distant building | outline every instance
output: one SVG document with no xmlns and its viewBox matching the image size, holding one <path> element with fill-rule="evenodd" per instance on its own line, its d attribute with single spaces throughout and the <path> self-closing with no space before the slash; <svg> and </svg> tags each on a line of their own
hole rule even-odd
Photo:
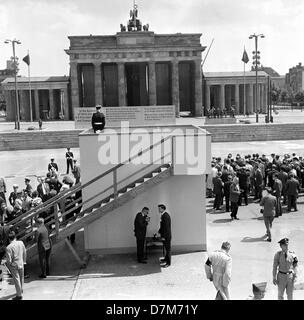
<svg viewBox="0 0 304 320">
<path fill-rule="evenodd" d="M 245 78 L 243 72 L 205 72 L 203 76 L 203 92 L 205 112 L 213 107 L 222 111 L 223 109 L 230 110 L 232 106 L 235 110 L 235 114 L 251 114 L 255 112 L 255 75 L 254 71 L 245 72 Z M 258 71 L 258 98 L 257 102 L 258 110 L 264 112 L 266 111 L 267 101 L 266 99 L 267 95 L 267 80 L 268 76 L 266 72 L 262 71 Z M 245 96 L 244 93 L 244 82 L 245 84 Z"/>
<path fill-rule="evenodd" d="M 0 70 L 0 110 L 2 109 L 6 109 L 6 103 L 2 86 L 1 87 L 1 82 L 7 78 L 8 77 L 10 77 L 14 75 L 14 68 L 11 60 L 6 61 L 7 65 L 5 69 Z"/>
<path fill-rule="evenodd" d="M 33 120 L 37 120 L 40 118 L 46 120 L 59 120 L 57 119 L 72 120 L 71 115 L 69 93 L 69 76 L 59 76 L 55 77 L 31 77 L 31 87 L 32 109 Z M 18 89 L 18 95 L 20 107 L 20 121 L 30 121 L 29 77 L 17 77 Z M 15 85 L 14 78 L 9 77 L 2 81 L 2 85 L 5 98 L 7 105 L 7 121 L 14 121 L 15 119 L 16 98 L 15 91 Z"/>
<path fill-rule="evenodd" d="M 300 62 L 298 65 L 289 69 L 289 73 L 286 74 L 286 87 L 288 91 L 294 95 L 304 90 L 304 67 Z"/>
<path fill-rule="evenodd" d="M 177 117 L 183 111 L 199 117 L 202 113 L 202 85 L 201 54 L 206 48 L 200 44 L 201 33 L 189 34 L 176 33 L 172 34 L 156 34 L 148 29 L 148 25 L 143 26 L 137 18 L 137 10 L 126 27 L 121 24 L 120 29 L 115 35 L 81 36 L 69 36 L 70 46 L 66 51 L 70 58 L 71 90 L 72 107 L 92 107 L 98 104 L 105 106 L 138 106 L 175 105 Z"/>
</svg>

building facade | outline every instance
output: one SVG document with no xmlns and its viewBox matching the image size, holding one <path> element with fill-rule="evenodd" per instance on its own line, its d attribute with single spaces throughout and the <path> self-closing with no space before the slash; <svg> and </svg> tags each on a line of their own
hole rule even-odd
<svg viewBox="0 0 304 320">
<path fill-rule="evenodd" d="M 294 95 L 304 90 L 304 67 L 300 62 L 297 66 L 290 68 L 288 73 L 286 75 L 286 87 L 288 91 Z"/>
<path fill-rule="evenodd" d="M 71 92 L 72 107 L 90 107 L 100 104 L 106 107 L 125 106 L 139 106 L 176 105 L 176 115 L 179 116 L 180 111 L 187 111 L 196 116 L 200 116 L 202 112 L 202 87 L 201 54 L 205 49 L 200 42 L 201 34 L 156 34 L 148 30 L 148 24 L 142 28 L 138 23 L 137 10 L 133 15 L 135 20 L 129 20 L 128 29 L 121 24 L 121 32 L 107 36 L 69 36 L 70 46 L 66 51 L 70 58 Z"/>
<path fill-rule="evenodd" d="M 72 120 L 71 115 L 69 93 L 69 77 L 65 76 L 60 77 L 32 77 L 29 84 L 29 78 L 23 77 L 17 77 L 18 96 L 20 109 L 20 121 L 30 121 L 31 117 L 31 108 L 32 110 L 32 120 L 39 120 L 39 118 L 45 120 L 57 120 L 61 119 L 68 120 Z M 16 113 L 16 95 L 14 78 L 7 78 L 2 83 L 5 98 L 7 105 L 7 121 L 14 121 Z M 31 101 L 30 98 L 30 92 L 31 94 Z"/>
<path fill-rule="evenodd" d="M 243 72 L 205 72 L 203 78 L 203 92 L 204 110 L 206 115 L 206 111 L 213 107 L 216 109 L 224 110 L 225 109 L 229 111 L 233 107 L 235 111 L 235 114 L 250 114 L 255 113 L 255 96 L 256 80 L 254 71 L 245 72 L 245 78 Z M 257 102 L 258 110 L 262 112 L 266 112 L 267 106 L 267 90 L 268 77 L 267 73 L 263 71 L 258 71 L 258 89 Z"/>
</svg>

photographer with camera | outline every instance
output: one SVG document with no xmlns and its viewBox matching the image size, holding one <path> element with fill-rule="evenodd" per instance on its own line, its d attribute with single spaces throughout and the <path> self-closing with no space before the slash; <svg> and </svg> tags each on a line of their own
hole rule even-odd
<svg viewBox="0 0 304 320">
<path fill-rule="evenodd" d="M 150 217 L 148 216 L 149 212 L 149 208 L 148 207 L 144 207 L 141 212 L 137 213 L 134 223 L 134 231 L 137 243 L 137 259 L 138 263 L 141 263 L 146 264 L 147 262 L 145 258 L 144 257 L 144 247 L 145 243 L 147 226 L 150 220 Z"/>
<path fill-rule="evenodd" d="M 271 194 L 272 190 L 270 187 L 266 187 L 262 193 L 262 199 L 260 203 L 260 206 L 264 206 L 263 207 L 260 212 L 263 214 L 265 226 L 266 226 L 266 234 L 268 237 L 266 240 L 271 243 L 271 233 L 270 229 L 272 228 L 272 223 L 274 219 L 276 206 L 277 205 L 277 201 L 276 197 Z"/>
</svg>

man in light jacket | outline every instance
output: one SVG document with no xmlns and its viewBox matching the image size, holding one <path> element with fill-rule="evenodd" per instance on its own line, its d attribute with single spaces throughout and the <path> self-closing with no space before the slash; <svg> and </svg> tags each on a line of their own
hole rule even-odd
<svg viewBox="0 0 304 320">
<path fill-rule="evenodd" d="M 24 264 L 26 264 L 26 249 L 23 242 L 19 240 L 16 240 L 16 235 L 14 231 L 10 231 L 8 236 L 10 243 L 6 249 L 6 263 L 9 270 L 12 276 L 15 286 L 17 295 L 12 300 L 20 300 L 22 299 L 24 279 Z"/>
<path fill-rule="evenodd" d="M 216 300 L 230 300 L 229 290 L 229 286 L 231 279 L 232 263 L 232 259 L 229 253 L 231 246 L 229 242 L 222 242 L 221 250 L 217 250 L 209 254 L 208 258 L 205 264 L 205 272 L 208 279 L 212 281 L 217 291 Z"/>
</svg>

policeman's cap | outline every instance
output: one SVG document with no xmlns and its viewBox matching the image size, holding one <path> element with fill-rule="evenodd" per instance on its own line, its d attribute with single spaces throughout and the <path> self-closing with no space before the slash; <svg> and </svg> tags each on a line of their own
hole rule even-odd
<svg viewBox="0 0 304 320">
<path fill-rule="evenodd" d="M 101 109 L 101 105 L 96 105 L 96 110 L 97 110 Z"/>
<path fill-rule="evenodd" d="M 280 245 L 284 244 L 285 245 L 289 243 L 289 239 L 288 238 L 284 238 L 282 239 L 278 242 Z"/>
<path fill-rule="evenodd" d="M 259 283 L 253 283 L 252 285 L 252 289 L 254 293 L 261 293 L 266 291 L 267 282 L 263 282 Z"/>
</svg>

